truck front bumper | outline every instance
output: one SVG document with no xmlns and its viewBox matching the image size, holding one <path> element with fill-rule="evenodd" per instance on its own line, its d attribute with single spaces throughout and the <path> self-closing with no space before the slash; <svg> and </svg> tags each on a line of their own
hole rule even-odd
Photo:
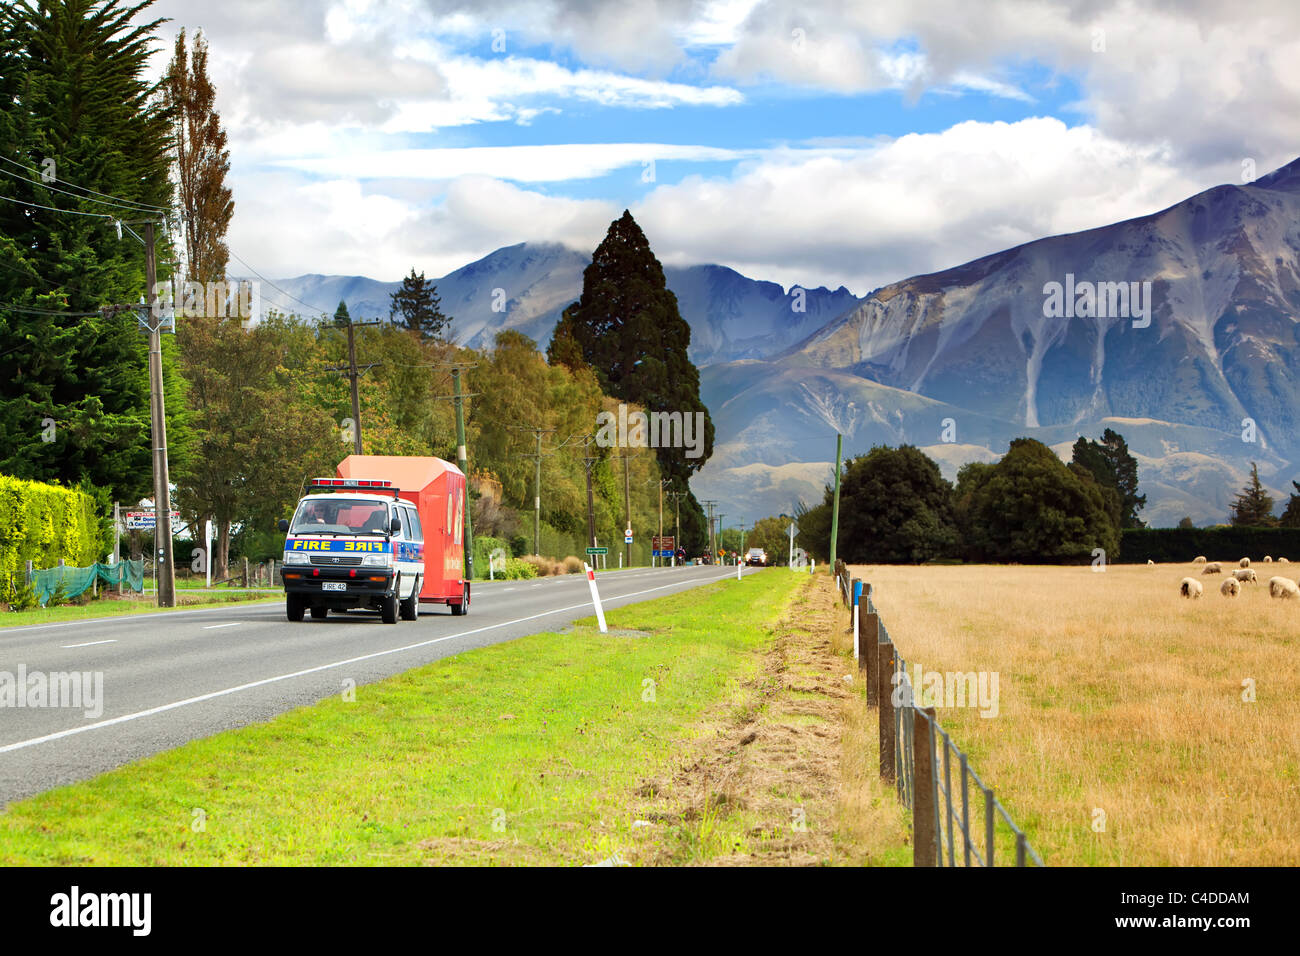
<svg viewBox="0 0 1300 956">
<path fill-rule="evenodd" d="M 282 582 L 286 592 L 307 596 L 309 606 L 355 606 L 368 604 L 393 595 L 396 576 L 393 568 L 350 568 L 318 567 L 307 565 L 290 565 L 281 569 Z"/>
</svg>

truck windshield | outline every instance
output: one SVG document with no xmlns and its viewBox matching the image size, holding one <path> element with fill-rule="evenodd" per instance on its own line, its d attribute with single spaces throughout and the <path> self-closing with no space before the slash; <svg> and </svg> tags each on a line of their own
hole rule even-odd
<svg viewBox="0 0 1300 956">
<path fill-rule="evenodd" d="M 386 535 L 388 531 L 388 507 L 386 503 L 371 500 L 340 497 L 306 499 L 300 503 L 291 525 L 290 533 L 301 534 L 369 534 Z"/>
</svg>

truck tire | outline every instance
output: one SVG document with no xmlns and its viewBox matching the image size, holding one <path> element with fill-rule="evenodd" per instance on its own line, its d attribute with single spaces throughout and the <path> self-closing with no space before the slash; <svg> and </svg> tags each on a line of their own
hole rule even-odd
<svg viewBox="0 0 1300 956">
<path fill-rule="evenodd" d="M 327 618 L 328 612 L 328 608 L 323 606 L 319 607 L 314 606 L 310 608 L 310 615 L 313 620 L 322 620 Z"/>
<path fill-rule="evenodd" d="M 468 613 L 470 602 L 470 587 L 467 581 L 463 586 L 462 599 L 460 603 L 450 603 L 451 613 L 456 616 L 462 616 Z"/>
<path fill-rule="evenodd" d="M 399 613 L 399 600 L 395 589 L 393 593 L 382 600 L 380 607 L 382 621 L 386 624 L 397 624 Z"/>
<path fill-rule="evenodd" d="M 289 621 L 294 622 L 300 622 L 304 619 L 305 603 L 305 599 L 304 595 L 297 593 L 288 593 L 286 596 L 286 616 Z"/>
<path fill-rule="evenodd" d="M 417 578 L 412 589 L 411 595 L 406 599 L 401 600 L 399 608 L 399 617 L 405 621 L 413 621 L 419 618 L 419 599 L 422 582 Z"/>
</svg>

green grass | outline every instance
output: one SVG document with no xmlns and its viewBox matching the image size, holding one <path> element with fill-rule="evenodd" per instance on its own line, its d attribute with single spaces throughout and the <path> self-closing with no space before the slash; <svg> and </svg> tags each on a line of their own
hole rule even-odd
<svg viewBox="0 0 1300 956">
<path fill-rule="evenodd" d="M 262 603 L 283 602 L 283 592 L 267 596 L 248 596 L 257 592 L 233 591 L 229 593 L 213 592 L 210 599 L 189 601 L 176 608 L 161 608 L 140 598 L 100 598 L 85 604 L 71 604 L 48 608 L 36 608 L 20 611 L 12 611 L 0 614 L 0 629 L 25 625 L 56 623 L 115 616 L 164 612 L 218 606 L 233 603 Z"/>
<path fill-rule="evenodd" d="M 340 696 L 263 723 L 196 741 L 87 781 L 12 804 L 0 816 L 0 864 L 72 865 L 251 864 L 585 863 L 599 861 L 650 837 L 631 828 L 633 791 L 646 776 L 664 771 L 706 713 L 736 696 L 742 681 L 757 673 L 772 626 L 806 580 L 797 576 L 764 573 L 739 582 L 729 580 L 608 613 L 610 627 L 651 632 L 649 637 L 606 637 L 584 622 L 567 633 L 539 634 L 452 657 L 358 689 L 352 703 Z"/>
</svg>

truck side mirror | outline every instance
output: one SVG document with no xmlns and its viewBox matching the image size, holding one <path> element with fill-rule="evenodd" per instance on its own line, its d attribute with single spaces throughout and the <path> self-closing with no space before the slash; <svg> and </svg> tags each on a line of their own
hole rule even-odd
<svg viewBox="0 0 1300 956">
<path fill-rule="evenodd" d="M 393 516 L 390 522 L 390 533 L 395 534 L 400 533 L 402 529 L 401 519 L 399 517 Z"/>
<path fill-rule="evenodd" d="M 278 523 L 278 527 L 281 532 L 288 532 L 289 528 L 289 521 L 286 519 L 280 519 Z"/>
</svg>

